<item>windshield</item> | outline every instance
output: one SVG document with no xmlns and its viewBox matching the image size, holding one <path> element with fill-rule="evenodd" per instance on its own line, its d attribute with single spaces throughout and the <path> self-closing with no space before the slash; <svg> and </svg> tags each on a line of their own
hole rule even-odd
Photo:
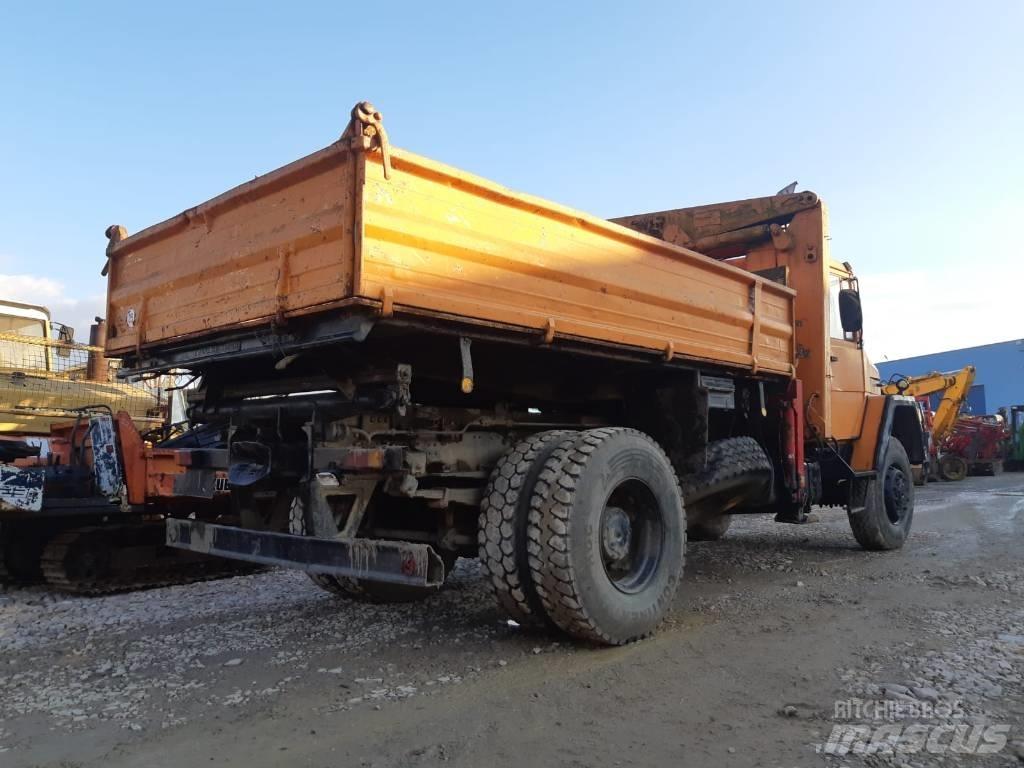
<svg viewBox="0 0 1024 768">
<path fill-rule="evenodd" d="M 0 333 L 12 333 L 40 338 L 45 337 L 45 329 L 44 322 L 38 319 L 21 317 L 6 315 L 0 315 Z"/>
<path fill-rule="evenodd" d="M 30 370 L 44 370 L 48 369 L 46 348 L 33 344 L 28 344 L 0 336 L 0 367 L 9 369 Z M 46 336 L 44 320 L 36 318 L 30 318 L 7 315 L 0 315 L 0 334 L 13 334 L 41 339 Z"/>
</svg>

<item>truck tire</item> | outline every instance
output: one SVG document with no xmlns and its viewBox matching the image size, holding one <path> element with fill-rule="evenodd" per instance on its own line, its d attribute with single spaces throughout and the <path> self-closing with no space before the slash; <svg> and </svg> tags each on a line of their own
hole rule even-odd
<svg viewBox="0 0 1024 768">
<path fill-rule="evenodd" d="M 478 525 L 479 560 L 485 581 L 489 585 L 501 611 L 509 618 L 521 624 L 537 625 L 544 623 L 545 613 L 533 585 L 529 567 L 527 547 L 527 529 L 530 503 L 537 480 L 549 456 L 560 444 L 572 441 L 578 433 L 564 430 L 555 430 L 538 433 L 518 443 L 499 460 L 484 491 Z"/>
<path fill-rule="evenodd" d="M 960 456 L 953 454 L 947 454 L 940 460 L 939 470 L 941 478 L 947 481 L 962 481 L 967 477 L 968 471 L 968 466 L 966 461 Z"/>
<path fill-rule="evenodd" d="M 319 587 L 337 596 L 356 601 L 381 604 L 417 602 L 437 593 L 441 587 L 425 587 L 374 581 L 326 574 L 308 573 L 309 578 Z M 440 554 L 444 563 L 446 580 L 457 560 L 457 555 L 445 552 Z"/>
<path fill-rule="evenodd" d="M 773 471 L 770 459 L 759 443 L 753 437 L 735 437 L 714 441 L 707 446 L 705 470 L 680 480 L 687 509 L 688 526 L 687 534 L 690 539 L 700 541 L 720 539 L 730 527 L 732 518 L 727 512 L 738 506 L 758 499 L 769 487 Z"/>
<path fill-rule="evenodd" d="M 664 617 L 676 591 L 684 563 L 686 527 L 682 496 L 674 469 L 662 449 L 648 435 L 626 428 L 599 428 L 582 432 L 570 443 L 556 447 L 540 472 L 531 501 L 528 528 L 529 565 L 534 585 L 548 618 L 559 628 L 575 638 L 606 645 L 622 645 L 650 634 Z"/>
<path fill-rule="evenodd" d="M 864 549 L 877 551 L 892 550 L 902 547 L 910 531 L 913 516 L 914 494 L 911 466 L 904 447 L 896 437 L 890 437 L 882 465 L 876 478 L 871 480 L 865 496 L 864 507 L 861 511 L 849 514 L 850 525 L 857 541 Z"/>
</svg>

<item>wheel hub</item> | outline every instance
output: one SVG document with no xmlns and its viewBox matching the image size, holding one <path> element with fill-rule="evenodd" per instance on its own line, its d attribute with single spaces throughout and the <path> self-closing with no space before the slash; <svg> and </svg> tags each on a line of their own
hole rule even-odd
<svg viewBox="0 0 1024 768">
<path fill-rule="evenodd" d="M 618 507 L 608 507 L 605 511 L 602 533 L 602 547 L 605 558 L 609 565 L 615 565 L 620 564 L 628 558 L 631 546 L 632 532 L 632 525 L 628 514 L 622 509 Z"/>
<path fill-rule="evenodd" d="M 905 515 L 909 502 L 908 479 L 905 473 L 897 467 L 890 466 L 885 474 L 884 487 L 884 498 L 886 511 L 891 522 L 899 523 Z"/>
</svg>

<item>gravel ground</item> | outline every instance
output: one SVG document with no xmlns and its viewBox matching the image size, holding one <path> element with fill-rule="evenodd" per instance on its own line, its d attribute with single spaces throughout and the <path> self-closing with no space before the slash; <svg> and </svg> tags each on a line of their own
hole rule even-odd
<svg viewBox="0 0 1024 768">
<path fill-rule="evenodd" d="M 0 592 L 0 766 L 230 765 L 427 765 L 431 764 L 630 765 L 1020 765 L 1024 757 L 1024 474 L 920 488 L 914 534 L 900 553 L 868 554 L 857 549 L 843 515 L 823 510 L 819 523 L 794 528 L 759 518 L 739 519 L 724 541 L 690 545 L 684 586 L 665 625 L 655 638 L 623 649 L 593 649 L 499 621 L 473 561 L 462 560 L 446 588 L 420 605 L 376 606 L 346 602 L 321 591 L 300 573 L 272 571 L 217 581 L 100 598 L 69 598 L 33 588 Z M 937 752 L 863 754 L 834 736 L 850 725 L 867 728 L 875 748 L 894 737 L 879 726 L 947 726 L 944 746 Z M 958 737 L 968 746 L 973 726 L 1006 742 L 994 755 L 964 754 L 947 746 Z"/>
</svg>

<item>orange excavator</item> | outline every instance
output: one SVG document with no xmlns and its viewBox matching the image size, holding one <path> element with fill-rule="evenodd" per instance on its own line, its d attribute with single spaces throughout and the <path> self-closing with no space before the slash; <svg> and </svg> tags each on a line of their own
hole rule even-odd
<svg viewBox="0 0 1024 768">
<path fill-rule="evenodd" d="M 205 486 L 175 489 L 173 480 L 182 469 L 153 446 L 174 441 L 164 421 L 171 409 L 152 379 L 130 383 L 116 378 L 119 361 L 104 356 L 105 324 L 101 321 L 91 328 L 89 345 L 76 342 L 71 328 L 51 321 L 47 308 L 0 299 L 0 584 L 44 581 L 49 587 L 80 594 L 96 594 L 185 582 L 235 572 L 220 561 L 165 547 L 163 517 L 174 503 L 185 509 L 197 492 L 205 502 L 214 497 L 216 478 L 210 473 Z M 145 483 L 153 485 L 149 496 L 159 495 L 161 482 L 171 499 L 157 510 L 149 503 Z M 153 449 L 163 463 L 153 467 Z"/>
<path fill-rule="evenodd" d="M 914 467 L 915 484 L 923 485 L 930 479 L 961 480 L 968 474 L 965 460 L 955 453 L 940 453 L 940 447 L 953 430 L 975 378 L 976 368 L 969 364 L 959 371 L 946 373 L 934 372 L 912 377 L 895 374 L 882 388 L 883 394 L 895 395 L 899 394 L 913 396 L 920 404 L 925 425 L 927 446 L 925 463 L 919 467 Z M 942 392 L 942 399 L 933 413 L 930 408 L 930 396 Z"/>
</svg>

